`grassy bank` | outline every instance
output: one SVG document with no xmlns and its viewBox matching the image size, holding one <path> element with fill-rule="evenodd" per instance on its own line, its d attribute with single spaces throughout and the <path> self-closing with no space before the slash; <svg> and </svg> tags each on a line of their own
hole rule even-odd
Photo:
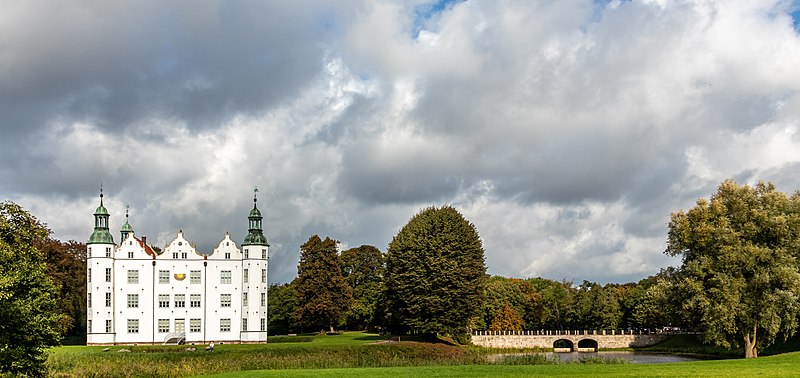
<svg viewBox="0 0 800 378">
<path fill-rule="evenodd" d="M 273 338 L 270 344 L 229 345 L 217 345 L 215 352 L 205 352 L 202 345 L 194 352 L 186 351 L 186 346 L 115 346 L 108 352 L 103 351 L 104 347 L 68 346 L 53 349 L 47 362 L 53 377 L 180 377 L 219 373 L 221 377 L 247 377 L 274 374 L 270 371 L 289 376 L 313 376 L 343 375 L 364 376 L 383 375 L 416 376 L 420 375 L 443 376 L 512 376 L 536 374 L 552 375 L 562 370 L 572 372 L 566 375 L 633 376 L 691 376 L 695 368 L 708 365 L 692 363 L 653 365 L 614 365 L 600 358 L 581 361 L 589 367 L 566 366 L 556 358 L 548 358 L 540 354 L 517 356 L 494 362 L 487 358 L 492 351 L 476 347 L 458 347 L 447 343 L 403 342 L 387 342 L 381 336 L 356 332 L 333 336 L 304 336 Z M 740 373 L 743 366 L 757 366 L 783 373 L 781 366 L 783 362 L 800 363 L 800 354 L 788 354 L 755 362 L 740 360 L 702 362 L 727 363 L 731 365 L 710 365 L 708 376 L 719 376 L 725 372 Z M 695 339 L 674 338 L 648 350 L 698 354 L 714 354 L 718 351 L 700 343 Z M 131 352 L 118 353 L 123 347 Z"/>
<path fill-rule="evenodd" d="M 54 349 L 48 359 L 48 366 L 53 377 L 128 377 L 139 376 L 172 377 L 188 376 L 220 372 L 263 369 L 312 369 L 368 367 L 442 365 L 455 364 L 475 364 L 484 360 L 482 356 L 467 349 L 448 345 L 412 342 L 377 344 L 384 337 L 354 332 L 335 336 L 284 338 L 278 343 L 239 345 L 217 345 L 213 353 L 204 351 L 201 345 L 196 352 L 185 351 L 186 346 L 124 346 L 112 347 L 110 352 L 103 352 L 104 347 L 68 346 Z M 117 351 L 124 348 L 131 351 L 122 353 Z"/>
<path fill-rule="evenodd" d="M 651 346 L 634 349 L 637 351 L 662 352 L 664 353 L 685 354 L 715 358 L 739 358 L 743 356 L 743 350 L 739 349 L 727 349 L 704 343 L 699 339 L 699 335 L 676 335 L 658 344 Z M 800 337 L 796 336 L 784 341 L 782 340 L 758 352 L 763 356 L 775 355 L 789 352 L 800 351 Z"/>
</svg>

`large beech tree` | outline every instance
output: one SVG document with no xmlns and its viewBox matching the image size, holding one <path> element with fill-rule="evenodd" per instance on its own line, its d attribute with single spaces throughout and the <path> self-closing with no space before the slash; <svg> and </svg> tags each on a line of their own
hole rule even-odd
<svg viewBox="0 0 800 378">
<path fill-rule="evenodd" d="M 796 194 L 790 197 L 776 190 L 773 184 L 758 183 L 755 187 L 741 186 L 729 180 L 722 183 L 710 200 L 700 199 L 692 210 L 673 213 L 670 221 L 667 254 L 683 257 L 676 289 L 683 294 L 683 309 L 700 330 L 705 341 L 725 347 L 743 346 L 745 358 L 757 357 L 759 347 L 768 345 L 780 335 L 790 337 L 798 326 L 798 312 L 800 308 L 800 277 L 796 258 L 800 245 L 800 197 Z"/>
<path fill-rule="evenodd" d="M 319 330 L 331 329 L 342 320 L 352 298 L 351 289 L 343 277 L 340 266 L 340 260 L 336 241 L 326 237 L 324 241 L 314 234 L 308 241 L 301 246 L 301 254 L 298 266 L 298 275 L 291 285 L 295 288 L 297 308 L 294 314 L 296 321 L 303 327 Z"/>
<path fill-rule="evenodd" d="M 452 206 L 426 208 L 417 214 L 402 228 L 389 245 L 386 257 L 385 291 L 389 317 L 395 331 L 415 331 L 427 335 L 444 334 L 456 335 L 465 333 L 468 321 L 479 313 L 483 296 L 486 272 L 483 247 L 475 226 L 469 222 Z"/>
</svg>

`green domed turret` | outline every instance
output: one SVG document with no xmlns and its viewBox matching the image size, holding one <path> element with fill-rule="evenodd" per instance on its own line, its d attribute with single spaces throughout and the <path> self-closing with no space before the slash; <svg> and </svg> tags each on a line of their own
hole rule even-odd
<svg viewBox="0 0 800 378">
<path fill-rule="evenodd" d="M 94 232 L 91 235 L 87 244 L 114 244 L 113 237 L 109 231 L 109 227 L 108 220 L 110 215 L 107 210 L 103 205 L 103 199 L 102 186 L 101 184 L 100 197 L 100 205 L 96 210 L 94 214 L 95 222 Z"/>
<path fill-rule="evenodd" d="M 132 228 L 128 221 L 129 214 L 129 206 L 126 206 L 126 215 L 125 213 L 126 219 L 125 223 L 122 227 L 120 231 L 121 237 L 121 243 L 125 240 L 127 239 L 129 234 L 133 233 L 133 229 Z"/>
<path fill-rule="evenodd" d="M 256 187 L 254 190 L 254 207 L 251 211 L 248 217 L 249 221 L 249 231 L 243 242 L 242 246 L 253 245 L 258 245 L 269 246 L 266 236 L 264 236 L 261 223 L 263 218 L 257 207 L 257 197 L 256 195 L 258 191 Z"/>
</svg>

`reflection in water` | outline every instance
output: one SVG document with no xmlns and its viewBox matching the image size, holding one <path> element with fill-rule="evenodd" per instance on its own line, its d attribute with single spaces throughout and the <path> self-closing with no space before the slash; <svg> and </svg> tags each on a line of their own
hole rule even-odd
<svg viewBox="0 0 800 378">
<path fill-rule="evenodd" d="M 594 358 L 605 358 L 610 359 L 623 360 L 628 363 L 641 364 L 649 364 L 668 363 L 696 361 L 700 359 L 686 356 L 663 353 L 631 352 L 629 351 L 603 351 L 592 353 L 580 353 L 576 352 L 568 353 L 538 353 L 550 361 L 555 360 L 566 362 L 577 361 L 581 359 Z M 499 362 L 510 356 L 524 356 L 530 354 L 522 353 L 508 353 L 506 354 L 490 354 L 487 358 L 489 362 Z"/>
</svg>

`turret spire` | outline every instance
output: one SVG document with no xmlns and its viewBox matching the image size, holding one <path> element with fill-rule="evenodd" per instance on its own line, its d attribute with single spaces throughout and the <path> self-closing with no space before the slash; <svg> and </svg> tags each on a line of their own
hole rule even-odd
<svg viewBox="0 0 800 378">
<path fill-rule="evenodd" d="M 103 204 L 103 191 L 102 184 L 101 182 L 100 191 L 100 205 L 94 213 L 95 223 L 94 231 L 90 237 L 88 244 L 114 244 L 112 235 L 109 231 L 109 225 L 108 221 L 110 215 Z"/>
<path fill-rule="evenodd" d="M 263 218 L 257 207 L 257 198 L 258 188 L 254 187 L 254 206 L 248 217 L 249 221 L 249 231 L 247 236 L 246 236 L 242 245 L 263 245 L 267 246 L 269 245 L 265 236 L 264 237 L 261 223 Z"/>
<path fill-rule="evenodd" d="M 126 205 L 125 219 L 125 223 L 122 227 L 120 231 L 121 235 L 121 243 L 127 239 L 129 235 L 129 234 L 133 232 L 133 230 L 129 223 L 129 205 Z"/>
</svg>

